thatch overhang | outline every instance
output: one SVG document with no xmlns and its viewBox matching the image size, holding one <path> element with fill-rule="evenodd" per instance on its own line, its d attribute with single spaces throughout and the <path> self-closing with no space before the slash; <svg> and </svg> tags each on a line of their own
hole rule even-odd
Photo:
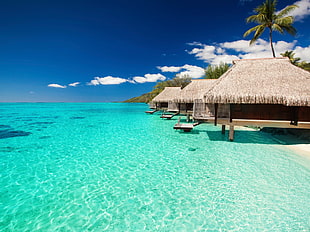
<svg viewBox="0 0 310 232">
<path fill-rule="evenodd" d="M 174 101 L 172 100 L 177 96 L 179 96 L 181 91 L 181 87 L 165 87 L 165 89 L 155 97 L 153 98 L 152 102 L 157 103 Z"/>
<path fill-rule="evenodd" d="M 197 99 L 203 99 L 203 97 L 204 93 L 210 89 L 214 84 L 216 81 L 216 79 L 201 79 L 197 80 L 192 80 L 187 86 L 182 89 L 180 95 L 174 99 L 175 102 L 180 103 L 194 103 L 194 100 Z"/>
<path fill-rule="evenodd" d="M 310 106 L 310 73 L 307 71 L 293 65 L 288 58 L 281 58 L 248 59 L 240 60 L 235 60 L 232 67 L 219 78 L 217 82 L 213 85 L 209 91 L 205 92 L 204 96 L 204 100 L 206 103 L 239 104 L 280 104 L 288 106 Z"/>
</svg>

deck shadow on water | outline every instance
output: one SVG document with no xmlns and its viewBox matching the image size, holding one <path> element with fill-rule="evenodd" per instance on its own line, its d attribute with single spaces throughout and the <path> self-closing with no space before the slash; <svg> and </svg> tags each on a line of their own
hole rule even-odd
<svg viewBox="0 0 310 232">
<path fill-rule="evenodd" d="M 270 134 L 265 133 L 260 131 L 240 131 L 236 130 L 234 134 L 234 143 L 248 143 L 261 144 L 280 145 L 278 144 L 286 145 L 290 145 L 303 144 L 306 142 L 298 139 L 292 140 L 286 139 L 285 141 L 281 141 Z M 211 141 L 229 141 L 228 136 L 230 131 L 226 131 L 224 135 L 219 131 L 206 131 L 206 132 L 208 136 Z"/>
</svg>

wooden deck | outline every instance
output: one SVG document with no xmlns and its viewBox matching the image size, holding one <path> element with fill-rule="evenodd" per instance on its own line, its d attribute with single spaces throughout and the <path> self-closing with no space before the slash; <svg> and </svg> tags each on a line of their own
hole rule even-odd
<svg viewBox="0 0 310 232">
<path fill-rule="evenodd" d="M 152 110 L 148 111 L 145 111 L 145 113 L 152 114 L 158 111 L 159 110 Z"/>
<path fill-rule="evenodd" d="M 196 126 L 200 124 L 198 123 L 184 123 L 186 124 L 177 123 L 173 128 L 177 130 L 180 129 L 178 130 L 183 130 L 185 132 L 189 132 Z"/>
<path fill-rule="evenodd" d="M 163 114 L 159 117 L 162 118 L 164 118 L 169 120 L 175 116 L 179 114 L 180 113 L 176 113 L 174 114 Z"/>
</svg>

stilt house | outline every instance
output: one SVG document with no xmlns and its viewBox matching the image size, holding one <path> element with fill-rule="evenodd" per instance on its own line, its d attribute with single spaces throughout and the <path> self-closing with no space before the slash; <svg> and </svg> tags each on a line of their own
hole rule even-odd
<svg viewBox="0 0 310 232">
<path fill-rule="evenodd" d="M 158 110 L 163 110 L 173 112 L 177 112 L 178 110 L 177 104 L 173 101 L 174 98 L 180 95 L 181 89 L 181 87 L 165 87 L 165 89 L 159 94 L 155 97 L 153 99 L 150 103 L 156 106 L 154 107 Z"/>
<path fill-rule="evenodd" d="M 216 79 L 200 79 L 198 80 L 193 80 L 185 87 L 181 90 L 180 95 L 175 98 L 174 101 L 176 102 L 179 109 L 180 113 L 188 113 L 192 114 L 194 110 L 194 103 L 195 99 L 202 99 L 205 92 L 215 83 Z"/>
<path fill-rule="evenodd" d="M 262 59 L 253 59 L 237 60 L 233 62 L 233 66 L 219 78 L 217 82 L 204 94 L 204 104 L 214 104 L 215 112 L 215 124 L 230 125 L 231 129 L 230 135 L 230 139 L 233 139 L 233 125 L 250 126 L 271 127 L 294 128 L 310 128 L 310 73 L 300 68 L 293 65 L 288 58 L 266 58 Z M 229 106 L 229 120 L 221 120 L 218 116 L 218 108 L 219 104 L 224 104 Z"/>
</svg>

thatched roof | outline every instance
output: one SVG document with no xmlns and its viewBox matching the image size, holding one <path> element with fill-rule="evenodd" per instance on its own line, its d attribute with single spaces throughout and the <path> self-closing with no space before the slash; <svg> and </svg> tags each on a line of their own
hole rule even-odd
<svg viewBox="0 0 310 232">
<path fill-rule="evenodd" d="M 175 97 L 180 95 L 181 89 L 181 87 L 165 87 L 165 89 L 155 97 L 153 98 L 152 102 L 167 102 L 172 101 Z"/>
<path fill-rule="evenodd" d="M 213 85 L 215 83 L 216 79 L 201 79 L 197 80 L 192 80 L 191 83 L 182 89 L 180 95 L 175 97 L 174 101 L 180 103 L 193 103 L 195 99 L 202 99 L 205 92 L 209 90 Z"/>
<path fill-rule="evenodd" d="M 310 106 L 310 73 L 302 69 L 291 64 L 288 58 L 267 58 L 263 59 L 257 59 L 237 60 L 233 62 L 234 65 L 225 73 L 221 76 L 212 88 L 204 94 L 204 100 L 208 103 L 228 103 L 259 104 L 281 104 L 289 106 Z"/>
</svg>

